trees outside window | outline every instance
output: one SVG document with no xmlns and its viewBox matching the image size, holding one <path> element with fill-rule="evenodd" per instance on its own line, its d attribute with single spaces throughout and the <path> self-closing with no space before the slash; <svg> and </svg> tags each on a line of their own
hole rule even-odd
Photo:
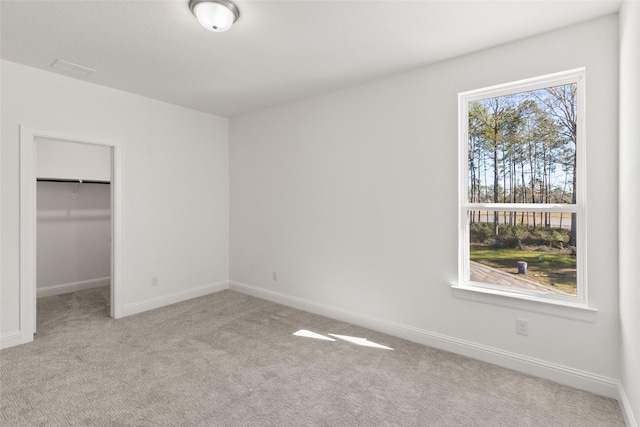
<svg viewBox="0 0 640 427">
<path fill-rule="evenodd" d="M 580 69 L 459 94 L 460 128 L 460 255 L 460 279 L 464 285 L 487 287 L 557 299 L 575 299 L 586 302 L 586 283 L 584 275 L 584 179 L 583 175 L 585 143 L 584 132 L 584 69 Z"/>
</svg>

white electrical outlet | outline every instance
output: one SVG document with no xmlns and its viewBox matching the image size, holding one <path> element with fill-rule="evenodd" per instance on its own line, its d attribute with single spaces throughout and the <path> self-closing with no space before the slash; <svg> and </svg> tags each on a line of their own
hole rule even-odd
<svg viewBox="0 0 640 427">
<path fill-rule="evenodd" d="M 151 286 L 158 286 L 159 284 L 159 280 L 158 276 L 152 276 L 151 279 Z"/>
<path fill-rule="evenodd" d="M 516 319 L 516 333 L 524 336 L 528 336 L 529 331 L 528 324 L 528 320 L 522 319 Z"/>
<path fill-rule="evenodd" d="M 278 273 L 276 271 L 272 271 L 272 280 L 274 281 L 278 281 Z"/>
</svg>

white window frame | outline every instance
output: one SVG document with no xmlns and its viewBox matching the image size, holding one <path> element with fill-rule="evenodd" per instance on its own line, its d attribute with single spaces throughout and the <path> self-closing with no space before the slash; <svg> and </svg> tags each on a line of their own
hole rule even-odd
<svg viewBox="0 0 640 427">
<path fill-rule="evenodd" d="M 459 114 L 459 228 L 458 283 L 452 287 L 461 289 L 548 303 L 586 308 L 588 304 L 587 293 L 586 261 L 587 257 L 586 226 L 586 145 L 585 118 L 586 114 L 585 89 L 586 68 L 580 68 L 557 73 L 459 93 L 458 100 Z M 576 204 L 470 203 L 468 199 L 468 108 L 469 102 L 567 84 L 577 83 L 577 102 L 578 106 L 576 146 Z M 488 283 L 470 281 L 470 230 L 468 212 L 481 211 L 540 212 L 576 213 L 577 296 L 573 296 L 514 288 Z"/>
</svg>

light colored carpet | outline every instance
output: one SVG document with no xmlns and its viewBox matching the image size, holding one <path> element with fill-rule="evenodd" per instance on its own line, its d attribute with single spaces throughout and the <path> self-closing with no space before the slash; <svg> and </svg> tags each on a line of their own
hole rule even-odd
<svg viewBox="0 0 640 427">
<path fill-rule="evenodd" d="M 108 318 L 108 287 L 39 299 L 38 303 L 39 331 L 33 343 L 0 351 L 1 409 L 0 424 L 4 426 L 51 426 L 70 425 L 125 426 L 549 426 L 624 426 L 618 402 L 547 381 L 340 322 L 230 291 L 222 292 L 118 320 Z M 292 335 L 302 329 L 326 336 L 330 333 L 365 338 L 394 350 L 356 345 L 344 340 L 328 341 Z"/>
</svg>

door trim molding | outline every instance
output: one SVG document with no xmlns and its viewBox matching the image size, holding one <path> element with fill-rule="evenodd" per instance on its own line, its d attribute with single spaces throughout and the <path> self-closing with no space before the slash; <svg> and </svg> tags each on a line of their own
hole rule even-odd
<svg viewBox="0 0 640 427">
<path fill-rule="evenodd" d="M 36 273 L 36 190 L 35 143 L 37 138 L 43 138 L 71 142 L 107 146 L 112 148 L 111 166 L 112 170 L 111 184 L 112 200 L 111 207 L 112 215 L 111 236 L 112 240 L 111 257 L 111 276 L 112 280 L 111 305 L 111 315 L 115 318 L 123 317 L 122 258 L 122 162 L 121 145 L 116 141 L 98 137 L 86 136 L 20 125 L 20 298 L 20 343 L 32 342 L 35 329 Z"/>
</svg>

